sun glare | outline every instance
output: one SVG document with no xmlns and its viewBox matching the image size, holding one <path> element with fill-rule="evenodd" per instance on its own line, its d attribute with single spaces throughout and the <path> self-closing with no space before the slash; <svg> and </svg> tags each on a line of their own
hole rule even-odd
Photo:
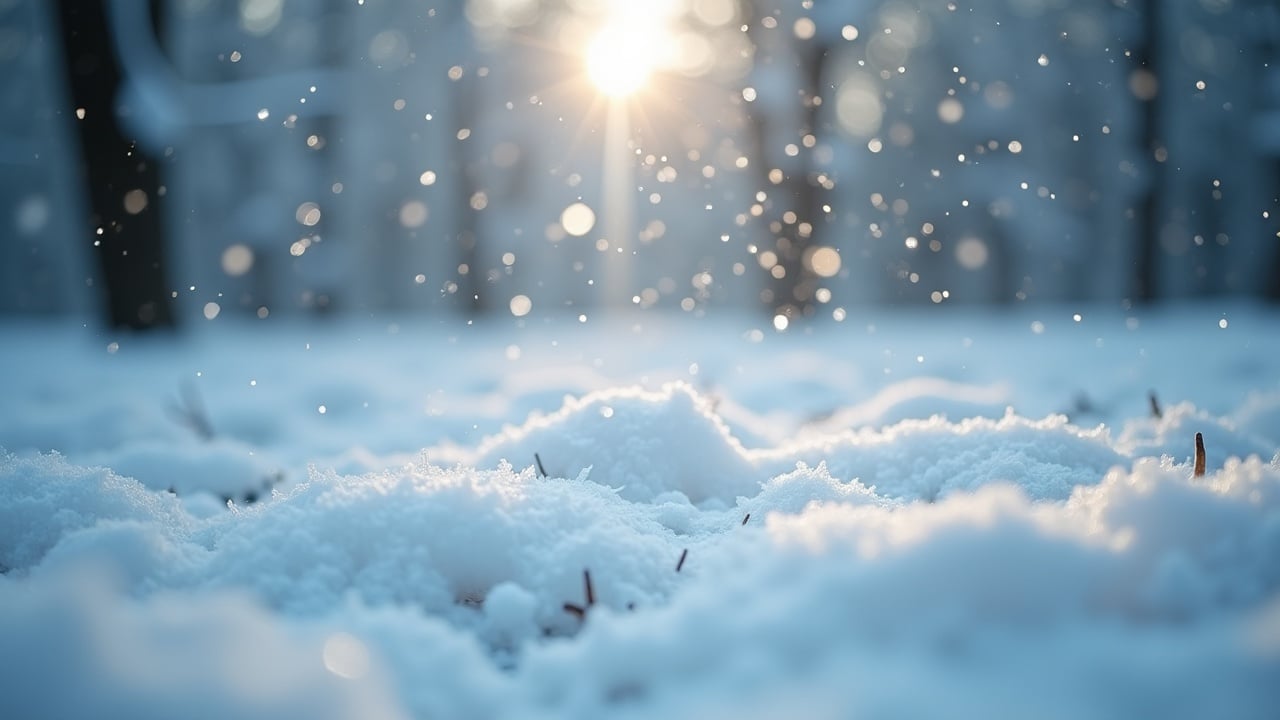
<svg viewBox="0 0 1280 720">
<path fill-rule="evenodd" d="M 657 57 L 653 47 L 657 40 L 652 29 L 617 26 L 603 28 L 588 45 L 585 59 L 588 75 L 599 91 L 613 98 L 624 98 L 642 89 L 654 71 Z"/>
</svg>

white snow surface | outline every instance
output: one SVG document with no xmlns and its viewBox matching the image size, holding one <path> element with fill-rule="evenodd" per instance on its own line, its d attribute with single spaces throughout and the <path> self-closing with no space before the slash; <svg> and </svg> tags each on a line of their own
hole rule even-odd
<svg viewBox="0 0 1280 720">
<path fill-rule="evenodd" d="M 778 334 L 755 318 L 732 316 L 685 322 L 663 316 L 580 323 L 574 318 L 475 325 L 415 322 L 258 327 L 221 324 L 179 339 L 115 336 L 84 328 L 7 323 L 0 332 L 0 716 L 139 718 L 568 718 L 1273 717 L 1280 697 L 1280 324 L 1271 309 L 1186 307 L 1154 311 L 1020 311 L 999 315 L 894 313 Z M 207 440 L 178 420 L 196 403 L 215 435 Z M 1194 433 L 1205 435 L 1209 473 L 1192 477 Z"/>
</svg>

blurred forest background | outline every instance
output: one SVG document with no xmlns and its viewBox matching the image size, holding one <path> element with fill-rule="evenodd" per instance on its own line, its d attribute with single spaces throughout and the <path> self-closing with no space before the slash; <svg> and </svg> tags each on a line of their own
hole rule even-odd
<svg viewBox="0 0 1280 720">
<path fill-rule="evenodd" d="M 1280 298 L 1280 5 L 1272 0 L 727 0 L 0 0 L 0 313 L 87 316 L 133 327 L 331 313 L 572 313 L 611 307 L 659 308 L 696 314 L 745 308 L 783 318 L 835 317 L 875 304 L 1070 302 L 1136 303 L 1191 297 Z M 600 82 L 601 69 L 640 73 L 624 91 Z"/>
</svg>

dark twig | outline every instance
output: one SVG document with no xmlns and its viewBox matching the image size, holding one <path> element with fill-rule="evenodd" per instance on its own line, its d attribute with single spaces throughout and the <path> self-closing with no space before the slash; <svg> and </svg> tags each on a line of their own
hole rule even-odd
<svg viewBox="0 0 1280 720">
<path fill-rule="evenodd" d="M 590 574 L 589 569 L 584 569 L 583 573 L 586 602 L 585 606 L 580 606 L 573 603 L 563 603 L 563 609 L 580 620 L 585 619 L 587 612 L 595 603 L 595 596 Z"/>
<path fill-rule="evenodd" d="M 192 431 L 203 441 L 211 441 L 216 434 L 210 421 L 197 387 L 192 382 L 185 382 L 180 385 L 178 400 L 169 405 L 168 410 L 172 418 Z"/>
<path fill-rule="evenodd" d="M 741 525 L 745 526 L 749 520 L 752 514 L 748 512 L 744 517 L 741 523 Z"/>
<path fill-rule="evenodd" d="M 678 561 L 675 571 L 678 573 L 681 572 L 683 566 L 687 557 L 688 553 L 688 548 L 683 549 Z"/>
<path fill-rule="evenodd" d="M 1197 432 L 1195 436 L 1195 446 L 1196 444 L 1193 477 L 1199 477 L 1204 476 L 1206 471 L 1206 456 L 1202 433 Z"/>
<path fill-rule="evenodd" d="M 539 453 L 534 453 L 536 465 L 537 470 L 541 477 L 545 478 L 549 476 L 548 475 L 544 468 Z"/>
<path fill-rule="evenodd" d="M 1162 409 L 1156 394 L 1154 391 L 1149 391 L 1149 400 L 1151 413 L 1154 418 L 1159 419 L 1163 417 Z"/>
</svg>

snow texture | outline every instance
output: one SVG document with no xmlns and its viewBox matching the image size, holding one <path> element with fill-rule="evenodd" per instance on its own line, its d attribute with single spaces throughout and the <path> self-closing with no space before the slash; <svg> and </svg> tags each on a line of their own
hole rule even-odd
<svg viewBox="0 0 1280 720">
<path fill-rule="evenodd" d="M 1280 696 L 1280 459 L 1276 429 L 1280 397 L 1261 375 L 1219 384 L 1234 407 L 1210 410 L 1190 401 L 1173 402 L 1152 418 L 1146 406 L 1089 427 L 1052 413 L 1034 419 L 1013 409 L 947 416 L 1004 392 L 1012 402 L 1050 404 L 1055 385 L 1010 372 L 1001 386 L 988 377 L 918 377 L 884 383 L 815 423 L 760 402 L 761 380 L 721 389 L 641 368 L 629 384 L 567 371 L 530 351 L 514 378 L 491 374 L 511 361 L 502 344 L 466 356 L 508 358 L 452 366 L 455 398 L 430 400 L 473 410 L 432 416 L 447 424 L 416 452 L 391 421 L 361 429 L 366 401 L 387 409 L 415 363 L 382 393 L 363 373 L 336 379 L 329 364 L 302 369 L 291 386 L 257 361 L 219 371 L 272 384 L 279 417 L 228 425 L 219 394 L 214 426 L 233 429 L 205 444 L 172 430 L 171 465 L 155 440 L 114 425 L 63 443 L 122 399 L 51 400 L 35 383 L 5 382 L 16 407 L 46 406 L 46 418 L 67 415 L 61 433 L 7 418 L 0 467 L 0 714 L 6 717 L 537 718 L 664 717 L 1271 717 Z M 517 403 L 568 397 L 558 409 L 531 408 L 524 422 L 474 433 L 506 385 Z M 775 392 L 815 403 L 842 379 L 775 379 Z M 1201 431 L 1213 456 L 1206 476 L 1193 477 L 1189 448 Z M 887 410 L 932 394 L 939 412 L 903 420 Z M 136 371 L 184 359 L 179 349 L 156 346 Z M 886 408 L 887 422 L 838 427 L 835 418 L 867 417 L 872 406 Z M 318 460 L 301 476 L 287 459 L 293 442 Z M 238 482 L 261 490 L 257 503 L 219 497 Z M 689 342 L 668 353 L 667 365 L 683 367 L 695 335 L 666 334 Z M 74 353 L 55 364 L 88 373 L 92 362 Z M 259 485 L 277 467 L 287 471 L 279 484 Z M 758 347 L 755 359 L 799 349 Z M 9 358 L 16 375 L 45 375 Z M 723 370 L 708 350 L 702 371 Z M 122 398 L 146 395 L 136 380 Z M 768 428 L 785 416 L 790 432 Z"/>
</svg>

